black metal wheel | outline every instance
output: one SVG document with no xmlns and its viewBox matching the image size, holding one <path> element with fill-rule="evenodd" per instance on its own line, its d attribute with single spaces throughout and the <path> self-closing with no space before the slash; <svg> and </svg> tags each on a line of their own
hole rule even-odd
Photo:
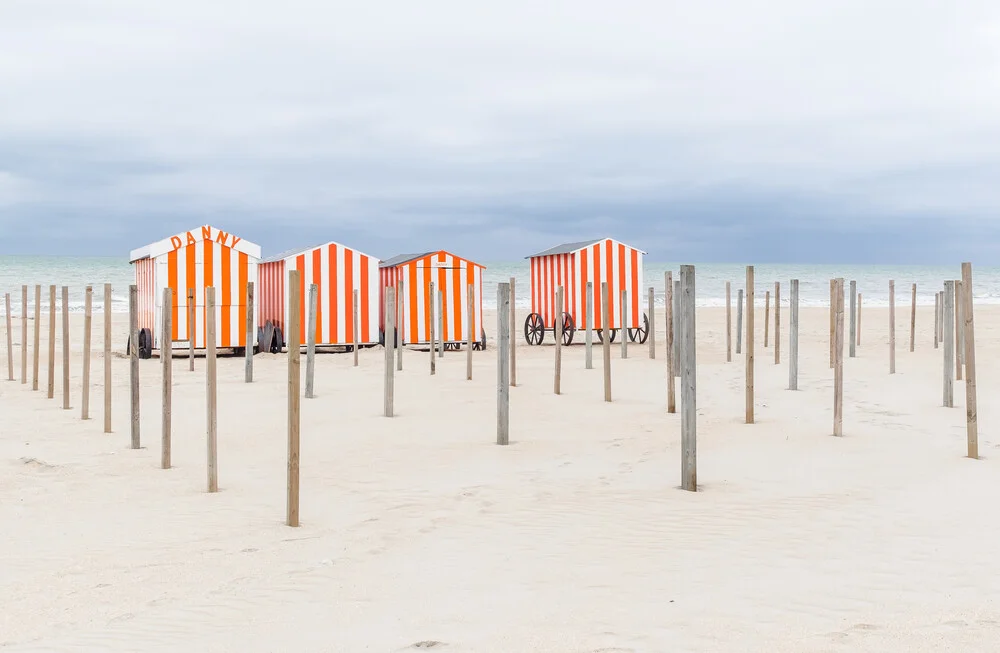
<svg viewBox="0 0 1000 653">
<path fill-rule="evenodd" d="M 598 343 L 603 344 L 603 329 L 594 329 Z M 612 329 L 610 331 L 610 338 L 609 342 L 614 343 L 616 339 L 617 331 L 618 330 Z"/>
<path fill-rule="evenodd" d="M 142 359 L 147 359 L 151 358 L 153 345 L 153 341 L 151 331 L 147 328 L 143 328 L 139 330 L 138 339 L 138 356 Z"/>
<path fill-rule="evenodd" d="M 573 340 L 575 332 L 575 325 L 572 316 L 568 313 L 562 313 L 562 344 L 566 346 L 570 345 Z"/>
<path fill-rule="evenodd" d="M 281 328 L 274 325 L 268 349 L 271 353 L 280 353 L 285 344 Z"/>
<path fill-rule="evenodd" d="M 380 329 L 379 334 L 379 345 L 385 347 L 385 334 L 384 329 Z M 398 329 L 394 329 L 394 346 L 399 346 Z"/>
<path fill-rule="evenodd" d="M 486 334 L 485 329 L 481 329 L 481 339 L 478 341 L 474 341 L 472 345 L 473 351 L 486 351 Z"/>
<path fill-rule="evenodd" d="M 524 326 L 524 333 L 526 341 L 530 345 L 539 345 L 543 342 L 545 330 L 543 320 L 541 315 L 537 313 L 531 313 L 526 319 Z"/>
<path fill-rule="evenodd" d="M 643 325 L 637 328 L 632 329 L 628 329 L 628 334 L 631 342 L 637 342 L 640 344 L 644 344 L 648 337 L 649 325 L 648 316 L 643 312 Z"/>
</svg>

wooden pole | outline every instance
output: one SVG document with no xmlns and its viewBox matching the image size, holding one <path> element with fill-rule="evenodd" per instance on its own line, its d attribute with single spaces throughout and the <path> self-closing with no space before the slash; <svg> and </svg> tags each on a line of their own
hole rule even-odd
<svg viewBox="0 0 1000 653">
<path fill-rule="evenodd" d="M 649 323 L 647 339 L 648 339 L 649 351 L 649 355 L 650 359 L 655 359 L 656 356 L 655 337 L 656 330 L 655 325 L 655 319 L 654 288 L 649 286 L 648 291 L 648 298 L 647 302 L 648 306 L 648 317 Z"/>
<path fill-rule="evenodd" d="M 774 289 L 774 334 L 773 338 L 774 346 L 774 365 L 780 364 L 780 327 L 781 323 L 780 316 L 780 282 L 775 282 Z"/>
<path fill-rule="evenodd" d="M 676 413 L 675 367 L 679 364 L 675 356 L 676 346 L 675 340 L 674 285 L 671 271 L 665 271 L 665 299 L 666 329 L 667 385 L 667 413 Z"/>
<path fill-rule="evenodd" d="M 286 506 L 286 526 L 299 527 L 299 467 L 300 445 L 300 411 L 301 353 L 300 349 L 301 299 L 300 279 L 301 271 L 291 269 L 288 274 L 289 300 L 287 353 L 288 357 L 287 372 L 287 436 L 288 440 L 287 461 Z"/>
<path fill-rule="evenodd" d="M 467 348 L 466 352 L 467 356 L 467 380 L 472 380 L 473 376 L 473 353 L 474 331 L 473 321 L 474 315 L 474 308 L 475 286 L 472 284 L 467 284 Z M 513 377 L 513 368 L 510 373 Z"/>
<path fill-rule="evenodd" d="M 770 291 L 765 291 L 765 311 L 764 318 L 765 316 L 764 327 L 764 348 L 768 348 L 769 338 L 770 307 Z"/>
<path fill-rule="evenodd" d="M 674 280 L 672 289 L 673 297 L 672 309 L 674 318 L 673 325 L 673 339 L 674 345 L 673 349 L 674 365 L 674 372 L 675 378 L 680 378 L 680 366 L 679 362 L 681 358 L 680 346 L 681 346 L 679 313 L 680 315 L 680 278 Z"/>
<path fill-rule="evenodd" d="M 33 350 L 33 363 L 32 390 L 35 391 L 39 390 L 40 349 L 41 309 L 41 285 L 35 285 L 34 302 Z"/>
<path fill-rule="evenodd" d="M 358 332 L 359 328 L 359 299 L 358 290 L 354 289 L 352 295 L 353 295 L 352 312 L 352 323 L 353 327 L 352 334 L 353 366 L 356 367 L 359 365 L 359 336 Z M 402 357 L 400 353 L 399 360 L 400 369 L 401 369 Z"/>
<path fill-rule="evenodd" d="M 561 369 L 562 351 L 563 323 L 562 316 L 564 304 L 564 289 L 562 285 L 556 287 L 555 307 L 556 305 L 556 315 L 554 327 L 555 351 L 554 390 L 554 394 L 558 395 L 561 394 Z"/>
<path fill-rule="evenodd" d="M 915 351 L 915 328 L 916 306 L 917 285 L 913 282 L 911 289 L 911 309 L 910 332 L 910 345 L 909 350 L 911 353 Z"/>
<path fill-rule="evenodd" d="M 849 345 L 849 357 L 853 358 L 856 357 L 857 331 L 857 295 L 856 290 L 857 282 L 853 279 L 850 283 L 850 322 Z"/>
<path fill-rule="evenodd" d="M 682 410 L 681 421 L 682 447 L 682 485 L 684 490 L 695 492 L 697 488 L 697 467 L 696 463 L 697 437 L 696 383 L 697 379 L 696 354 L 695 268 L 691 265 L 682 265 L 680 269 L 681 287 L 680 313 L 682 346 L 681 375 Z"/>
<path fill-rule="evenodd" d="M 746 351 L 745 360 L 745 423 L 750 424 L 755 423 L 754 414 L 754 270 L 753 266 L 746 266 L 747 323 Z"/>
<path fill-rule="evenodd" d="M 610 304 L 609 289 L 606 281 L 601 281 L 603 310 L 602 315 L 602 343 L 603 365 L 604 389 L 604 398 L 605 402 L 612 402 L 611 387 L 611 371 L 610 338 L 611 333 Z"/>
<path fill-rule="evenodd" d="M 435 376 L 436 370 L 435 351 L 436 337 L 435 335 L 437 322 L 435 317 L 436 309 L 436 297 L 435 284 L 433 281 L 429 283 L 429 312 L 430 312 L 428 324 L 430 341 L 430 374 Z M 388 348 L 388 334 L 386 334 L 386 345 Z"/>
<path fill-rule="evenodd" d="M 81 404 L 81 419 L 85 420 L 89 420 L 90 384 L 91 356 L 92 324 L 92 303 L 93 291 L 92 286 L 87 285 L 85 292 L 85 305 L 83 351 L 82 393 Z"/>
<path fill-rule="evenodd" d="M 206 370 L 207 408 L 208 492 L 213 493 L 218 491 L 217 429 L 217 371 L 216 348 L 216 313 L 215 288 L 211 286 L 205 289 L 206 297 Z"/>
<path fill-rule="evenodd" d="M 11 381 L 15 380 L 14 372 L 11 317 L 11 307 L 10 294 L 5 292 L 6 337 L 8 366 L 8 376 Z M 22 341 L 22 347 L 25 345 Z"/>
<path fill-rule="evenodd" d="M 955 280 L 955 309 L 956 323 L 955 327 L 956 339 L 956 380 L 963 380 L 964 350 L 964 290 L 961 280 Z"/>
<path fill-rule="evenodd" d="M 593 369 L 593 364 L 592 352 L 593 328 L 594 324 L 593 317 L 593 282 L 587 281 L 586 290 L 584 299 L 585 313 L 585 369 Z"/>
<path fill-rule="evenodd" d="M 51 399 L 54 398 L 55 376 L 56 336 L 56 285 L 50 285 L 49 289 L 50 293 L 49 330 L 48 357 L 47 398 Z"/>
<path fill-rule="evenodd" d="M 70 355 L 69 342 L 70 338 L 69 319 L 69 299 L 67 286 L 62 286 L 61 290 L 62 300 L 62 360 L 63 392 L 63 410 L 70 410 Z"/>
<path fill-rule="evenodd" d="M 247 284 L 246 298 L 245 335 L 245 383 L 253 383 L 254 342 L 255 331 L 254 318 L 254 282 L 250 281 Z"/>
<path fill-rule="evenodd" d="M 862 322 L 861 323 L 862 311 L 862 294 L 858 292 L 857 299 L 857 346 L 861 346 Z"/>
<path fill-rule="evenodd" d="M 792 279 L 790 282 L 790 322 L 789 345 L 789 390 L 798 390 L 798 351 L 799 329 L 799 279 Z"/>
<path fill-rule="evenodd" d="M 394 300 L 396 305 L 396 309 L 394 323 L 394 329 L 397 335 L 394 341 L 394 348 L 396 351 L 396 366 L 397 371 L 402 371 L 403 367 L 403 346 L 405 342 L 405 333 L 403 315 L 405 294 L 404 293 L 404 281 L 399 279 L 396 292 L 394 292 Z"/>
<path fill-rule="evenodd" d="M 736 348 L 735 353 L 738 355 L 742 353 L 743 315 L 743 302 L 744 290 L 739 288 L 737 296 L 737 314 L 736 337 Z"/>
<path fill-rule="evenodd" d="M 732 329 L 731 294 L 731 283 L 726 280 L 725 285 L 726 321 L 726 358 L 727 362 L 732 362 Z"/>
<path fill-rule="evenodd" d="M 843 436 L 843 377 L 844 331 L 844 279 L 838 278 L 835 284 L 835 355 L 834 378 L 834 419 L 833 436 Z"/>
<path fill-rule="evenodd" d="M 385 325 L 386 339 L 384 354 L 384 408 L 383 413 L 385 417 L 393 417 L 394 413 L 394 353 L 390 338 L 394 340 L 396 299 L 395 298 L 395 287 L 390 286 L 386 288 L 384 313 L 386 317 Z"/>
<path fill-rule="evenodd" d="M 104 433 L 112 433 L 112 371 L 111 348 L 112 328 L 111 319 L 112 287 L 110 283 L 104 283 L 104 303 L 103 307 L 104 319 L 103 365 L 104 371 Z"/>
<path fill-rule="evenodd" d="M 171 286 L 163 289 L 161 343 L 162 382 L 161 397 L 162 412 L 161 419 L 161 469 L 167 469 L 171 468 L 171 422 L 172 400 L 172 344 L 173 340 L 172 327 L 172 311 L 173 299 Z"/>
<path fill-rule="evenodd" d="M 306 377 L 305 398 L 314 398 L 315 349 L 316 345 L 316 334 L 318 299 L 318 285 L 312 282 L 308 289 L 308 310 L 306 336 L 307 343 L 306 364 Z M 386 313 L 387 324 L 386 329 L 386 343 L 385 347 L 388 352 L 391 360 L 393 350 L 390 340 L 394 335 L 388 326 L 391 315 Z"/>
<path fill-rule="evenodd" d="M 835 299 L 835 279 L 830 279 L 830 304 L 829 319 L 830 323 L 829 328 L 829 367 L 833 369 L 835 362 L 835 312 L 836 308 Z"/>
<path fill-rule="evenodd" d="M 28 285 L 22 285 L 22 305 L 21 318 L 22 336 L 21 340 L 22 344 L 21 351 L 21 384 L 27 384 L 27 362 L 28 340 L 27 314 L 28 308 Z"/>
<path fill-rule="evenodd" d="M 188 348 L 188 353 L 189 371 L 195 371 L 195 362 L 194 355 L 197 331 L 196 326 L 196 306 L 195 293 L 193 288 L 189 288 L 187 292 L 187 311 L 188 315 L 187 326 L 188 339 L 189 343 Z"/>
<path fill-rule="evenodd" d="M 944 346 L 943 367 L 943 407 L 954 407 L 954 381 L 953 377 L 954 363 L 954 319 L 955 289 L 953 280 L 944 281 L 945 288 L 942 314 L 943 318 L 943 342 Z"/>
<path fill-rule="evenodd" d="M 935 293 L 934 325 L 934 347 L 936 350 L 939 346 L 939 328 L 938 330 L 940 319 L 940 296 L 936 291 Z"/>
<path fill-rule="evenodd" d="M 510 286 L 510 317 L 509 332 L 512 336 L 517 333 L 516 324 L 515 278 L 511 276 L 509 280 Z M 510 375 L 510 387 L 516 386 L 516 339 L 512 339 L 509 346 L 510 368 L 509 377 Z"/>
<path fill-rule="evenodd" d="M 436 312 L 437 326 L 438 358 L 443 358 L 445 349 L 444 345 L 445 341 L 445 335 L 443 317 L 444 300 L 443 295 L 443 290 L 439 290 L 437 294 L 437 308 Z"/>
<path fill-rule="evenodd" d="M 497 445 L 509 445 L 509 352 L 511 344 L 510 317 L 512 310 L 511 302 L 510 283 L 500 282 L 497 288 L 497 302 L 498 318 L 497 341 Z"/>
<path fill-rule="evenodd" d="M 889 354 L 890 374 L 895 374 L 895 298 L 894 281 L 890 280 L 889 285 L 889 346 L 890 350 Z"/>
<path fill-rule="evenodd" d="M 944 336 L 944 291 L 937 291 L 940 298 L 939 306 L 940 308 L 940 318 L 938 322 L 938 336 L 939 340 L 943 340 Z"/>
<path fill-rule="evenodd" d="M 131 449 L 140 449 L 140 410 L 138 348 L 138 309 L 137 286 L 133 283 L 129 288 L 129 319 L 130 327 L 129 348 L 130 370 L 130 400 L 131 422 Z"/>
<path fill-rule="evenodd" d="M 627 348 L 628 338 L 628 317 L 630 313 L 629 308 L 627 290 L 622 290 L 620 299 L 621 303 L 620 309 L 621 323 L 620 336 L 621 334 L 621 358 L 625 360 L 628 356 Z"/>
<path fill-rule="evenodd" d="M 964 302 L 965 372 L 968 458 L 978 459 L 978 424 L 975 353 L 974 318 L 974 308 L 972 274 L 972 267 L 970 262 L 962 262 L 962 287 L 965 295 Z"/>
</svg>

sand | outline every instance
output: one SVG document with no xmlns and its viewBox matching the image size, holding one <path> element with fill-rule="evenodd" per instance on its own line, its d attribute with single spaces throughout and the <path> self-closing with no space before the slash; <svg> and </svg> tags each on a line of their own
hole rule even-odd
<svg viewBox="0 0 1000 653">
<path fill-rule="evenodd" d="M 382 350 L 365 350 L 356 369 L 349 354 L 317 357 L 316 399 L 302 401 L 301 528 L 285 526 L 287 359 L 280 355 L 257 355 L 255 383 L 244 384 L 242 358 L 219 359 L 219 494 L 206 494 L 205 361 L 174 360 L 173 469 L 160 470 L 160 360 L 141 360 L 143 449 L 129 448 L 128 360 L 114 357 L 114 434 L 102 434 L 101 328 L 96 321 L 91 420 L 80 421 L 80 317 L 73 318 L 72 410 L 61 409 L 61 353 L 57 347 L 55 399 L 46 399 L 45 328 L 39 392 L 18 382 L 0 381 L 0 643 L 4 651 L 358 651 L 537 652 L 700 651 L 996 651 L 1000 646 L 1000 469 L 995 432 L 1000 306 L 976 308 L 981 461 L 965 458 L 965 385 L 957 382 L 955 408 L 942 408 L 942 350 L 933 348 L 932 308 L 919 309 L 916 353 L 908 353 L 908 310 L 897 314 L 897 375 L 888 375 L 887 310 L 865 308 L 859 357 L 845 360 L 844 438 L 832 437 L 833 407 L 825 309 L 802 309 L 800 392 L 787 391 L 788 324 L 782 325 L 782 364 L 763 345 L 763 309 L 757 313 L 757 424 L 744 425 L 743 356 L 726 363 L 723 310 L 698 311 L 699 493 L 680 491 L 679 414 L 666 415 L 664 339 L 661 324 L 655 361 L 637 344 L 622 361 L 617 342 L 612 349 L 614 402 L 604 403 L 599 351 L 592 371 L 584 370 L 582 345 L 563 350 L 562 396 L 552 393 L 553 347 L 527 347 L 518 321 L 518 387 L 511 390 L 511 445 L 495 445 L 496 349 L 475 353 L 474 380 L 465 379 L 465 353 L 447 353 L 431 378 L 427 352 L 407 351 L 395 381 L 396 418 L 382 418 Z M 116 314 L 114 347 L 124 350 L 127 318 Z M 15 360 L 19 363 L 20 328 L 15 327 Z"/>
</svg>

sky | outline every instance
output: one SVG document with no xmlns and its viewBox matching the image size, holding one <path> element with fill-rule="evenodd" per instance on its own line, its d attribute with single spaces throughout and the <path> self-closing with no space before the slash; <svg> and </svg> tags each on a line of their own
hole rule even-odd
<svg viewBox="0 0 1000 653">
<path fill-rule="evenodd" d="M 400 252 L 445 249 L 483 262 L 513 260 L 562 242 L 609 236 L 641 248 L 655 261 L 778 263 L 994 263 L 1000 247 L 1000 2 L 991 1 L 872 0 L 536 1 L 512 0 L 394 2 L 177 0 L 166 3 L 84 0 L 0 0 L 0 253 L 125 256 L 131 249 L 209 223 L 262 245 L 265 255 L 333 239 L 385 259 Z"/>
</svg>

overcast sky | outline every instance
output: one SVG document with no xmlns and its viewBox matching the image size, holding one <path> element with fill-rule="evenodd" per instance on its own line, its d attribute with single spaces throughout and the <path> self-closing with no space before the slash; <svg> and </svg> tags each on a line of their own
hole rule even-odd
<svg viewBox="0 0 1000 653">
<path fill-rule="evenodd" d="M 206 222 L 234 232 L 271 252 L 334 239 L 385 258 L 400 252 L 444 248 L 485 262 L 515 259 L 563 241 L 608 235 L 645 249 L 653 260 L 704 262 L 993 262 L 1000 253 L 1000 2 L 908 0 L 497 1 L 435 0 L 396 2 L 177 0 L 162 3 L 84 0 L 0 0 L 0 253 L 73 253 L 127 256 L 130 249 Z"/>
</svg>

